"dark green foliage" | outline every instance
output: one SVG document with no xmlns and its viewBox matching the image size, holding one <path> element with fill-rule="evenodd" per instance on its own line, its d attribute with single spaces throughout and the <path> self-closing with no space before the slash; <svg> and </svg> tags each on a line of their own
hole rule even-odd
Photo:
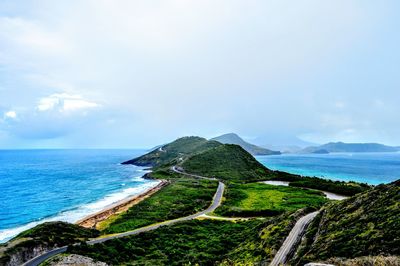
<svg viewBox="0 0 400 266">
<path fill-rule="evenodd" d="M 183 162 L 182 167 L 188 172 L 210 177 L 216 177 L 225 181 L 240 182 L 245 182 L 268 179 L 273 176 L 273 172 L 268 169 L 257 161 L 254 157 L 238 145 L 224 144 L 195 155 Z"/>
<path fill-rule="evenodd" d="M 99 236 L 99 231 L 92 229 L 87 229 L 73 224 L 62 222 L 47 222 L 39 225 L 33 228 L 23 232 L 13 239 L 6 243 L 0 245 L 1 252 L 0 257 L 0 265 L 5 265 L 9 260 L 12 255 L 18 255 L 22 257 L 28 256 L 33 248 L 38 247 L 46 248 L 59 247 L 93 238 Z"/>
<path fill-rule="evenodd" d="M 302 187 L 316 189 L 334 193 L 348 196 L 352 196 L 358 193 L 363 192 L 373 187 L 367 184 L 352 182 L 336 181 L 315 177 L 304 177 L 299 175 L 295 175 L 284 172 L 279 171 L 275 171 L 276 175 L 273 179 L 276 180 L 286 181 L 290 182 L 290 186 L 298 187 Z"/>
<path fill-rule="evenodd" d="M 180 158 L 185 159 L 188 155 L 192 155 L 206 150 L 221 145 L 219 142 L 213 141 L 209 141 L 203 138 L 197 137 L 183 137 L 161 147 L 151 152 L 137 158 L 127 161 L 122 164 L 132 164 L 140 166 L 157 167 L 165 165 L 171 165 L 175 164 L 180 161 Z"/>
<path fill-rule="evenodd" d="M 223 265 L 267 265 L 272 259 L 281 246 L 298 219 L 313 210 L 309 208 L 305 208 L 292 213 L 288 212 L 279 216 L 270 219 L 262 223 L 257 229 L 257 235 L 251 235 L 242 243 L 236 248 L 229 253 L 226 260 L 225 259 Z"/>
<path fill-rule="evenodd" d="M 280 186 L 276 186 L 259 183 L 235 184 L 230 184 L 227 188 L 225 194 L 226 199 L 221 206 L 216 211 L 216 213 L 223 216 L 236 217 L 274 216 L 281 214 L 285 212 L 289 212 L 308 207 L 315 209 L 319 208 L 328 201 L 322 192 L 298 188 Z"/>
<path fill-rule="evenodd" d="M 95 237 L 99 236 L 99 231 L 92 229 L 88 229 L 77 225 L 64 222 L 47 222 L 39 225 L 31 229 L 24 231 L 15 238 L 31 238 L 40 240 L 47 243 L 55 243 L 58 245 L 64 245 L 75 242 L 79 239 L 86 239 Z"/>
<path fill-rule="evenodd" d="M 319 260 L 325 260 L 331 257 L 339 257 L 352 258 L 367 255 L 400 255 L 400 180 L 395 182 L 387 185 L 379 185 L 373 189 L 343 201 L 332 203 L 323 208 L 319 223 L 315 222 L 310 227 L 307 234 L 309 239 L 311 239 L 302 252 L 305 255 L 300 262 Z"/>
<path fill-rule="evenodd" d="M 257 234 L 260 221 L 251 221 L 234 223 L 232 222 L 207 220 L 195 220 L 181 223 L 171 226 L 162 227 L 156 230 L 129 237 L 107 241 L 105 244 L 98 244 L 91 246 L 85 245 L 70 247 L 69 252 L 91 257 L 94 259 L 114 265 L 184 265 L 189 263 L 203 265 L 213 265 L 222 260 L 228 252 L 232 250 L 249 237 L 253 237 Z"/>
<path fill-rule="evenodd" d="M 153 195 L 138 204 L 133 206 L 126 212 L 122 214 L 105 229 L 103 233 L 113 233 L 124 232 L 155 223 L 186 216 L 204 210 L 209 206 L 218 186 L 217 182 L 208 180 L 188 178 L 182 178 L 171 180 L 171 183 Z"/>
</svg>

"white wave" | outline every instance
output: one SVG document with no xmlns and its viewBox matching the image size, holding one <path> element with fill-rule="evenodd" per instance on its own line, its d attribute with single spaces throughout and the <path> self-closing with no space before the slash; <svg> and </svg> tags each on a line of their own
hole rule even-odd
<svg viewBox="0 0 400 266">
<path fill-rule="evenodd" d="M 0 243 L 3 243 L 7 241 L 24 231 L 34 227 L 39 224 L 46 222 L 57 221 L 62 221 L 72 223 L 74 223 L 88 216 L 88 215 L 96 213 L 104 209 L 129 197 L 140 194 L 153 187 L 157 185 L 160 181 L 155 180 L 140 185 L 136 187 L 132 187 L 107 195 L 103 198 L 97 201 L 83 205 L 71 210 L 62 212 L 52 217 L 42 219 L 42 220 L 29 223 L 28 224 L 13 228 L 0 230 Z"/>
</svg>

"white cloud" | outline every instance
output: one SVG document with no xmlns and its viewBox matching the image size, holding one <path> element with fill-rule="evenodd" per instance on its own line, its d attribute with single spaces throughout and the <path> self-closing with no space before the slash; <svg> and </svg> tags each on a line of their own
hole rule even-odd
<svg viewBox="0 0 400 266">
<path fill-rule="evenodd" d="M 45 111 L 56 110 L 62 112 L 75 111 L 88 109 L 97 107 L 101 106 L 99 104 L 84 99 L 79 95 L 75 95 L 64 93 L 60 93 L 58 94 L 53 94 L 49 96 L 43 98 L 39 100 L 39 102 L 37 106 L 37 110 L 41 111 Z"/>
<path fill-rule="evenodd" d="M 17 113 L 15 111 L 11 110 L 4 113 L 4 118 L 15 119 L 17 118 Z"/>
</svg>

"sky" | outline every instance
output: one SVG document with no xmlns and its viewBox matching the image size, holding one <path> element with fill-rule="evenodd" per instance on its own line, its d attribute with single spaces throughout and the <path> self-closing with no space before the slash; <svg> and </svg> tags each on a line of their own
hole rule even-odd
<svg viewBox="0 0 400 266">
<path fill-rule="evenodd" d="M 396 0 L 374 1 L 337 0 L 333 1 L 208 0 L 198 1 L 183 0 L 145 1 L 123 0 L 39 0 L 35 1 L 0 0 L 0 149 L 29 148 L 142 148 L 164 143 L 185 135 L 197 135 L 209 138 L 228 132 L 236 132 L 246 139 L 259 144 L 290 144 L 323 143 L 331 141 L 360 142 L 378 142 L 390 145 L 400 145 L 400 15 L 400 2 Z"/>
</svg>

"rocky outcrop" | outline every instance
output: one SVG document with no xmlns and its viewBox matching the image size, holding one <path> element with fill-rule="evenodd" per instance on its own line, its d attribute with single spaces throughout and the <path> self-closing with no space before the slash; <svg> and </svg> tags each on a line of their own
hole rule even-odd
<svg viewBox="0 0 400 266">
<path fill-rule="evenodd" d="M 56 256 L 48 261 L 48 265 L 53 266 L 75 266 L 79 265 L 92 266 L 105 266 L 109 265 L 103 262 L 97 261 L 96 261 L 91 258 L 79 255 L 73 254 L 69 254 L 71 255 L 60 255 Z"/>
</svg>

